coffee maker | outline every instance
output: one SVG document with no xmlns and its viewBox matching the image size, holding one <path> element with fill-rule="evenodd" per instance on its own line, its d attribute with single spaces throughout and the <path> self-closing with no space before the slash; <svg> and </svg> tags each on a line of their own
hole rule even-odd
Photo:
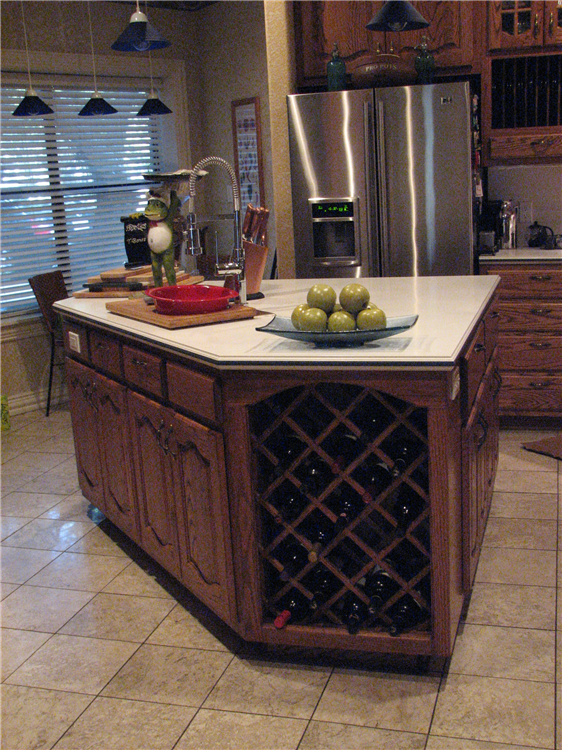
<svg viewBox="0 0 562 750">
<path fill-rule="evenodd" d="M 501 249 L 513 248 L 517 247 L 517 228 L 518 206 L 514 201 L 493 200 L 483 202 L 479 220 L 478 247 L 479 254 L 495 254 Z"/>
</svg>

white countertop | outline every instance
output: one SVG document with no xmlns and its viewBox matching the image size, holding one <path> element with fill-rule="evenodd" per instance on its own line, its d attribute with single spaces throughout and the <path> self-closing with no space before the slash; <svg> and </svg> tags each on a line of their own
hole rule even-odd
<svg viewBox="0 0 562 750">
<path fill-rule="evenodd" d="M 539 248 L 517 248 L 513 249 L 501 249 L 494 255 L 481 255 L 478 262 L 487 264 L 503 262 L 543 262 L 562 261 L 562 249 L 547 250 Z"/>
<path fill-rule="evenodd" d="M 260 315 L 252 319 L 183 329 L 171 330 L 123 317 L 106 311 L 106 299 L 69 299 L 56 303 L 56 308 L 113 330 L 132 334 L 145 341 L 164 346 L 219 367 L 326 366 L 452 366 L 490 299 L 499 280 L 495 275 L 453 277 L 370 278 L 359 281 L 370 290 L 371 298 L 389 317 L 418 314 L 418 322 L 405 333 L 352 348 L 316 348 L 312 344 L 290 340 L 255 330 L 270 321 L 273 315 Z M 299 280 L 262 281 L 261 289 L 266 298 L 251 303 L 256 309 L 288 318 L 296 305 L 305 301 L 308 290 L 315 280 Z M 353 279 L 322 279 L 338 292 Z"/>
</svg>

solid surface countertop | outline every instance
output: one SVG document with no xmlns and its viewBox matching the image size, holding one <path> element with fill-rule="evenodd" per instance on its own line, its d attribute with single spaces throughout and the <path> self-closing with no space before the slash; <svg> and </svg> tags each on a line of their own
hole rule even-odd
<svg viewBox="0 0 562 750">
<path fill-rule="evenodd" d="M 359 366 L 444 367 L 453 365 L 491 298 L 500 278 L 494 275 L 477 276 L 445 277 L 372 278 L 358 280 L 370 290 L 371 300 L 392 317 L 419 314 L 419 319 L 412 328 L 401 334 L 353 348 L 318 348 L 311 344 L 287 339 L 255 329 L 268 323 L 275 314 L 288 318 L 296 305 L 306 301 L 307 291 L 315 281 L 309 279 L 265 281 L 260 286 L 265 298 L 251 303 L 257 309 L 269 313 L 252 319 L 172 330 L 134 320 L 109 312 L 106 308 L 106 299 L 80 299 L 71 297 L 54 305 L 58 310 L 118 332 L 126 333 L 218 367 L 247 367 L 252 368 L 314 366 Z M 321 279 L 333 287 L 337 293 L 353 279 Z"/>
<path fill-rule="evenodd" d="M 541 262 L 539 263 L 562 262 L 562 249 L 557 249 L 547 250 L 540 248 L 535 248 L 521 247 L 523 248 L 505 249 L 501 249 L 494 255 L 481 255 L 478 260 L 481 264 L 508 263 Z"/>
</svg>

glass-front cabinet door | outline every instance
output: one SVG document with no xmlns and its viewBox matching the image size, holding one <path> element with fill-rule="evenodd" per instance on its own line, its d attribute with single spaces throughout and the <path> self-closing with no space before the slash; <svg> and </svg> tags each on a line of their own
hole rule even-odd
<svg viewBox="0 0 562 750">
<path fill-rule="evenodd" d="M 545 17 L 544 42 L 549 45 L 554 44 L 562 44 L 562 0 L 551 0 L 544 3 L 545 9 Z"/>
<path fill-rule="evenodd" d="M 488 43 L 489 49 L 516 49 L 543 46 L 544 21 L 545 3 L 531 0 L 513 0 L 509 1 L 493 2 L 488 4 Z M 557 3 L 546 3 L 546 5 L 557 5 Z"/>
</svg>

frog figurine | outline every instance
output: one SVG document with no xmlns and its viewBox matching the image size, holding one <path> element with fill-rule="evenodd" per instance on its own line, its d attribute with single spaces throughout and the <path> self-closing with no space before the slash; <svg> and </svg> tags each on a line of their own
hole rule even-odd
<svg viewBox="0 0 562 750">
<path fill-rule="evenodd" d="M 144 213 L 149 222 L 147 238 L 150 250 L 153 276 L 155 287 L 163 287 L 163 266 L 168 284 L 173 286 L 176 281 L 173 232 L 174 219 L 180 214 L 181 202 L 174 189 L 169 192 L 162 190 L 149 190 L 148 203 Z"/>
</svg>

